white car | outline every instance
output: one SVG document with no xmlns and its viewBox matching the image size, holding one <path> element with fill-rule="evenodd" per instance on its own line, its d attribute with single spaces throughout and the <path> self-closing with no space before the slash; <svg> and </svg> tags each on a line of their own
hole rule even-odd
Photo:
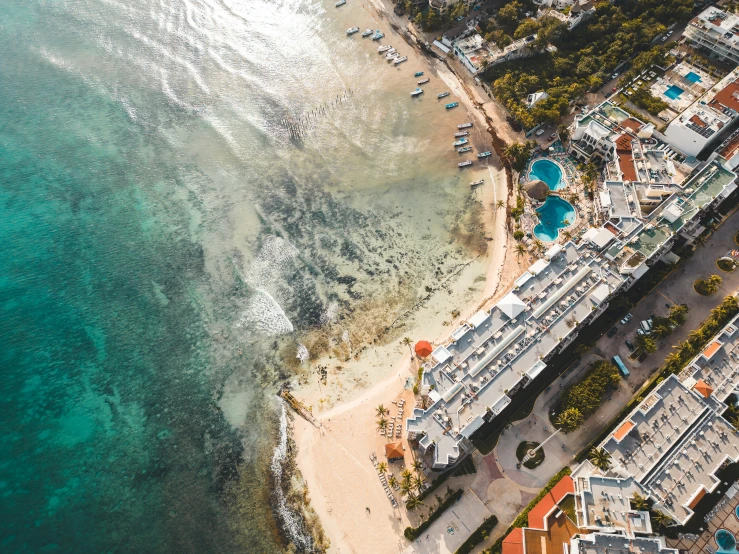
<svg viewBox="0 0 739 554">
<path fill-rule="evenodd" d="M 544 129 L 540 129 L 535 132 L 536 137 L 537 136 L 540 136 L 544 134 Z"/>
<path fill-rule="evenodd" d="M 629 313 L 619 322 L 623 325 L 624 325 L 630 321 L 633 317 L 633 314 Z"/>
</svg>

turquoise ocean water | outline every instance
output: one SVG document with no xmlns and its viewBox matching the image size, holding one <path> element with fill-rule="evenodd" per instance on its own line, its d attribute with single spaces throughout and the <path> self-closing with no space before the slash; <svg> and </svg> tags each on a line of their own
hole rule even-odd
<svg viewBox="0 0 739 554">
<path fill-rule="evenodd" d="M 432 98 L 409 104 L 412 69 L 389 68 L 375 53 L 376 43 L 347 42 L 346 26 L 379 27 L 358 4 L 337 15 L 331 2 L 81 0 L 34 1 L 6 0 L 0 21 L 0 322 L 2 376 L 0 402 L 0 552 L 273 552 L 284 546 L 277 529 L 291 526 L 297 550 L 310 551 L 310 541 L 300 539 L 300 523 L 284 513 L 270 489 L 284 434 L 275 389 L 292 375 L 281 362 L 280 352 L 296 350 L 302 332 L 351 315 L 353 303 L 388 289 L 422 290 L 429 280 L 470 257 L 451 238 L 452 223 L 468 210 L 468 187 L 461 186 L 450 142 L 457 120 L 434 121 Z M 331 101 L 351 87 L 353 101 L 330 111 L 304 143 L 291 142 L 278 123 Z"/>
</svg>

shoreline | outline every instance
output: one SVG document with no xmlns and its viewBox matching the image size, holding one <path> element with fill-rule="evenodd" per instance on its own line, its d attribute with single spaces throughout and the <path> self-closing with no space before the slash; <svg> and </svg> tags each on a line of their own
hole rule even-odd
<svg viewBox="0 0 739 554">
<path fill-rule="evenodd" d="M 396 401 L 403 397 L 411 410 L 416 400 L 408 385 L 408 377 L 413 378 L 417 365 L 398 338 L 383 346 L 367 345 L 355 369 L 377 376 L 372 383 L 360 383 L 354 374 L 355 388 L 324 410 L 313 410 L 313 416 L 321 425 L 317 428 L 300 417 L 294 419 L 293 438 L 297 449 L 296 464 L 309 492 L 307 501 L 315 512 L 331 545 L 328 552 L 394 552 L 409 547 L 402 531 L 406 526 L 419 524 L 417 513 L 408 514 L 403 506 L 393 510 L 385 495 L 369 456 L 373 452 L 383 460 L 385 439 L 376 432 L 374 407 L 380 403 L 394 411 Z M 413 42 L 396 25 L 382 0 L 370 0 L 376 15 L 387 22 L 413 49 L 414 53 L 430 65 L 458 96 L 460 101 L 478 125 L 482 124 L 492 139 L 497 156 L 487 166 L 492 185 L 472 193 L 483 205 L 481 218 L 486 237 L 493 237 L 486 253 L 473 259 L 444 280 L 433 293 L 429 294 L 389 325 L 388 330 L 398 323 L 398 328 L 413 338 L 422 329 L 436 345 L 446 340 L 455 326 L 496 299 L 496 295 L 505 290 L 522 264 L 508 255 L 513 240 L 506 223 L 507 209 L 512 192 L 513 173 L 500 159 L 499 149 L 504 142 L 495 131 L 496 120 L 485 108 L 485 103 L 447 60 L 435 57 Z M 462 290 L 470 276 L 467 269 L 481 264 L 483 286 L 457 310 L 451 319 L 437 304 L 445 304 L 444 290 Z M 300 387 L 293 392 L 305 405 L 323 407 L 321 395 L 326 394 L 319 385 Z M 403 430 L 402 442 L 405 450 L 405 467 L 414 461 Z M 500 199 L 505 203 L 501 209 L 495 206 Z M 398 473 L 397 464 L 390 464 L 394 473 Z M 340 375 L 348 382 L 351 375 Z"/>
</svg>

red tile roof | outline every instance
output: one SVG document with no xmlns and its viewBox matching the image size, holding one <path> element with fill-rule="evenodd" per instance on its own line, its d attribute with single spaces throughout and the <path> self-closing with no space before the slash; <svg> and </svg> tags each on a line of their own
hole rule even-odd
<svg viewBox="0 0 739 554">
<path fill-rule="evenodd" d="M 713 107 L 714 107 L 718 104 L 725 107 L 730 108 L 735 111 L 739 112 L 739 81 L 733 81 L 715 95 L 714 99 L 708 104 Z"/>
<path fill-rule="evenodd" d="M 702 380 L 700 380 L 692 387 L 703 396 L 706 398 L 710 398 L 711 393 L 715 390 Z"/>
<path fill-rule="evenodd" d="M 634 163 L 632 147 L 632 137 L 625 133 L 616 139 L 616 147 L 619 165 L 620 169 L 623 174 L 623 179 L 630 181 L 637 181 L 638 179 Z"/>
<path fill-rule="evenodd" d="M 698 126 L 703 128 L 707 127 L 707 125 L 698 115 L 694 115 L 688 120 Z"/>
<path fill-rule="evenodd" d="M 615 432 L 613 436 L 616 441 L 619 442 L 630 432 L 630 430 L 634 428 L 635 424 L 630 420 L 626 420 Z"/>
<path fill-rule="evenodd" d="M 502 554 L 524 554 L 523 541 L 523 532 L 522 528 L 514 528 L 502 542 Z"/>
<path fill-rule="evenodd" d="M 544 529 L 544 523 L 546 515 L 568 494 L 575 492 L 574 483 L 571 477 L 567 475 L 560 480 L 537 504 L 528 514 L 528 527 L 536 529 Z"/>
<path fill-rule="evenodd" d="M 644 125 L 639 121 L 631 117 L 621 122 L 621 126 L 635 132 L 639 130 Z"/>
</svg>

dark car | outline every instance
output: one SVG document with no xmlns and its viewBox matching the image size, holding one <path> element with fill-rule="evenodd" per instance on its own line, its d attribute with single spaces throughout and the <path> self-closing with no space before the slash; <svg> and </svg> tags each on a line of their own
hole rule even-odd
<svg viewBox="0 0 739 554">
<path fill-rule="evenodd" d="M 607 337 L 611 338 L 612 337 L 618 332 L 618 329 L 615 327 L 613 327 L 608 331 L 607 336 Z"/>
<path fill-rule="evenodd" d="M 634 352 L 635 348 L 633 344 L 628 340 L 626 340 L 625 343 L 630 352 Z"/>
</svg>

